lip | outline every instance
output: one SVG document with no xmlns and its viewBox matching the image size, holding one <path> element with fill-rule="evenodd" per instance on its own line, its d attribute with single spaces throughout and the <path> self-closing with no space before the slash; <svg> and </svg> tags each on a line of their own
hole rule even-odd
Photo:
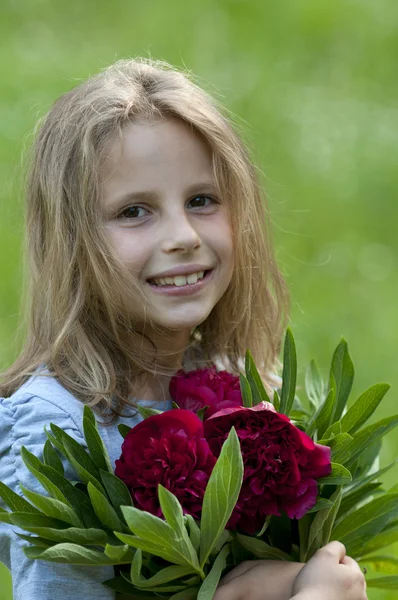
<svg viewBox="0 0 398 600">
<path fill-rule="evenodd" d="M 153 292 L 158 294 L 170 296 L 185 296 L 194 294 L 200 291 L 213 277 L 215 269 L 201 269 L 208 271 L 203 278 L 199 280 L 194 284 L 187 284 L 179 287 L 174 285 L 156 286 L 147 282 L 147 283 Z"/>
<path fill-rule="evenodd" d="M 180 275 L 187 275 L 198 272 L 203 271 L 209 271 L 215 268 L 199 264 L 192 264 L 190 265 L 181 265 L 168 270 L 163 271 L 159 273 L 152 275 L 146 279 L 147 283 L 149 280 L 168 277 L 172 277 Z"/>
</svg>

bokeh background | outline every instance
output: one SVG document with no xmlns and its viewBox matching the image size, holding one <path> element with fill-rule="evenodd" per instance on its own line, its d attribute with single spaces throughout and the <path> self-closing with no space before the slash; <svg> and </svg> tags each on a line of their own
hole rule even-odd
<svg viewBox="0 0 398 600">
<path fill-rule="evenodd" d="M 16 336 L 22 279 L 20 261 L 23 230 L 23 203 L 20 192 L 21 154 L 29 142 L 34 124 L 60 94 L 119 58 L 141 55 L 162 59 L 193 71 L 204 86 L 213 91 L 236 116 L 262 170 L 270 204 L 278 256 L 292 293 L 292 323 L 297 341 L 301 368 L 315 355 L 325 375 L 332 352 L 342 334 L 348 341 L 357 372 L 353 398 L 373 383 L 387 381 L 393 385 L 378 417 L 397 412 L 398 387 L 397 354 L 398 330 L 398 257 L 397 104 L 398 82 L 398 2 L 394 0 L 212 0 L 189 2 L 182 0 L 84 0 L 2 0 L 0 11 L 0 76 L 1 84 L 0 119 L 0 370 L 11 363 L 19 348 Z M 398 441 L 395 433 L 389 435 L 383 451 L 383 464 L 397 456 Z M 10 576 L 0 564 L 0 598 L 11 600 Z M 369 591 L 370 599 L 396 599 L 394 592 Z M 397 470 L 386 476 L 386 486 L 396 482 Z"/>
</svg>

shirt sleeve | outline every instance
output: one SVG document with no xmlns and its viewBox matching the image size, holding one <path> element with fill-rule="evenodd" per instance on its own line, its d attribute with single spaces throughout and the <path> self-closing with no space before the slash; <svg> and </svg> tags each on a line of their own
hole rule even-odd
<svg viewBox="0 0 398 600">
<path fill-rule="evenodd" d="M 13 600 L 52 600 L 56 597 L 66 600 L 115 600 L 115 593 L 101 583 L 114 577 L 113 567 L 104 566 L 98 567 L 66 565 L 37 560 L 28 559 L 21 549 L 27 544 L 15 534 L 15 527 L 0 522 L 0 560 L 10 569 L 13 583 Z M 46 438 L 44 427 L 51 422 L 56 424 L 80 443 L 84 443 L 81 433 L 69 414 L 51 402 L 41 398 L 26 394 L 21 397 L 0 400 L 0 480 L 21 495 L 20 483 L 30 490 L 46 495 L 40 484 L 25 466 L 21 458 L 21 447 L 25 446 L 29 451 L 41 458 Z M 64 463 L 66 477 L 72 481 L 75 477 L 71 469 Z"/>
</svg>

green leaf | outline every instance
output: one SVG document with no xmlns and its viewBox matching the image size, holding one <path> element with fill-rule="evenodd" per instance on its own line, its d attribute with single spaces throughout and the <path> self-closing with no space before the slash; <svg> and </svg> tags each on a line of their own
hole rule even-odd
<svg viewBox="0 0 398 600">
<path fill-rule="evenodd" d="M 0 507 L 0 522 L 3 522 L 8 524 L 12 524 L 11 518 L 10 517 L 11 513 L 7 511 Z"/>
<path fill-rule="evenodd" d="M 339 506 L 341 498 L 341 489 L 339 486 L 330 498 L 331 506 L 326 507 L 318 512 L 313 520 L 309 530 L 307 546 L 307 551 L 304 559 L 307 561 L 324 545 L 323 539 L 329 536 L 336 512 L 335 505 Z"/>
<path fill-rule="evenodd" d="M 352 388 L 354 377 L 354 367 L 350 355 L 349 355 L 346 341 L 343 338 L 335 350 L 332 361 L 329 384 L 329 390 L 332 386 L 332 377 L 334 378 L 336 385 L 336 390 L 335 409 L 333 417 L 333 421 L 340 420 Z"/>
<path fill-rule="evenodd" d="M 373 556 L 369 556 L 361 560 L 361 563 L 365 564 L 368 568 L 370 567 L 377 572 L 392 573 L 394 574 L 398 572 L 398 557 L 391 555 L 375 555 Z"/>
<path fill-rule="evenodd" d="M 329 424 L 333 414 L 335 403 L 335 389 L 333 386 L 329 391 L 323 403 L 319 408 L 317 412 L 312 416 L 307 426 L 306 432 L 311 438 L 317 429 L 318 431 L 318 438 L 322 438 L 329 426 Z"/>
<path fill-rule="evenodd" d="M 348 462 L 351 456 L 352 438 L 349 434 L 343 433 L 339 434 L 333 438 L 333 441 L 330 446 L 332 450 L 332 461 L 336 463 L 344 465 Z"/>
<path fill-rule="evenodd" d="M 155 544 L 168 544 L 173 545 L 177 537 L 175 532 L 171 526 L 168 523 L 146 511 L 140 510 L 133 507 L 122 507 L 122 512 L 129 529 L 135 534 L 141 537 L 145 540 Z"/>
<path fill-rule="evenodd" d="M 63 480 L 66 482 L 65 486 L 69 486 L 73 489 L 72 484 L 59 474 L 59 472 L 49 466 L 43 464 L 36 456 L 31 453 L 23 446 L 21 449 L 21 456 L 25 465 L 41 484 L 46 491 L 54 498 L 65 503 L 67 500 L 63 492 L 63 487 L 56 484 L 54 481 Z"/>
<path fill-rule="evenodd" d="M 163 411 L 156 409 L 139 405 L 137 405 L 137 409 L 140 415 L 145 419 L 151 416 L 162 414 Z"/>
<path fill-rule="evenodd" d="M 295 343 L 293 335 L 289 327 L 286 332 L 284 347 L 283 364 L 282 380 L 281 399 L 279 412 L 288 416 L 292 407 L 295 396 L 297 372 L 297 359 Z"/>
<path fill-rule="evenodd" d="M 207 410 L 209 407 L 209 405 L 207 405 L 197 410 L 196 414 L 201 421 L 203 422 L 204 420 L 205 414 Z"/>
<path fill-rule="evenodd" d="M 13 511 L 29 513 L 38 514 L 40 511 L 27 501 L 16 493 L 10 488 L 6 485 L 0 481 L 0 496 L 6 505 Z"/>
<path fill-rule="evenodd" d="M 46 515 L 63 521 L 70 524 L 75 527 L 81 528 L 83 525 L 73 509 L 69 505 L 52 498 L 44 496 L 29 490 L 21 484 L 20 486 L 25 496 L 42 511 Z"/>
<path fill-rule="evenodd" d="M 398 425 L 398 415 L 392 415 L 394 416 L 387 417 L 365 428 L 354 434 L 350 449 L 351 451 L 351 457 L 348 462 L 348 466 L 354 463 L 357 458 L 362 454 L 364 450 L 386 435 L 390 431 Z"/>
<path fill-rule="evenodd" d="M 191 574 L 195 574 L 195 570 L 189 566 L 172 566 L 164 568 L 157 572 L 151 577 L 148 579 L 141 574 L 142 564 L 142 554 L 141 550 L 137 550 L 132 561 L 130 577 L 133 584 L 137 587 L 143 589 L 148 589 L 163 585 L 175 580 Z"/>
<path fill-rule="evenodd" d="M 65 448 L 58 438 L 56 437 L 50 432 L 45 427 L 44 430 L 48 440 L 67 460 L 68 458 Z"/>
<path fill-rule="evenodd" d="M 52 467 L 43 464 L 36 456 L 31 453 L 23 446 L 21 452 L 22 459 L 29 470 L 38 480 L 51 497 L 71 506 L 82 520 L 87 528 L 97 527 L 99 522 L 86 495 L 75 487 L 64 477 Z"/>
<path fill-rule="evenodd" d="M 324 477 L 317 480 L 317 484 L 322 485 L 345 485 L 351 482 L 352 480 L 351 474 L 349 470 L 343 466 L 337 463 L 331 463 L 332 470 L 330 475 Z"/>
<path fill-rule="evenodd" d="M 164 516 L 167 522 L 174 530 L 177 536 L 180 540 L 181 549 L 185 556 L 189 556 L 191 565 L 199 566 L 199 561 L 197 553 L 192 544 L 185 526 L 182 508 L 177 498 L 168 490 L 160 484 L 158 486 L 158 496 L 161 509 Z"/>
<path fill-rule="evenodd" d="M 394 575 L 396 576 L 391 576 L 372 578 L 366 580 L 367 587 L 373 588 L 388 589 L 398 589 L 398 575 Z"/>
<path fill-rule="evenodd" d="M 249 350 L 247 350 L 245 358 L 245 373 L 251 389 L 253 401 L 254 405 L 261 403 L 262 401 L 266 401 L 271 402 L 268 395 L 264 385 L 261 377 L 258 371 L 253 358 Z"/>
<path fill-rule="evenodd" d="M 200 529 L 194 518 L 191 515 L 187 514 L 184 517 L 189 530 L 189 536 L 192 544 L 196 552 L 199 552 L 200 544 L 200 536 L 201 534 Z"/>
<path fill-rule="evenodd" d="M 44 560 L 57 563 L 66 563 L 66 564 L 98 566 L 103 565 L 115 565 L 114 561 L 103 553 L 99 551 L 83 547 L 76 544 L 66 543 L 62 543 L 43 550 L 37 547 L 28 547 L 23 549 L 25 554 L 28 558 Z M 126 561 L 127 565 L 131 559 Z"/>
<path fill-rule="evenodd" d="M 55 436 L 62 445 L 67 458 L 81 480 L 86 484 L 90 483 L 96 487 L 99 492 L 105 494 L 104 490 L 99 481 L 100 477 L 99 470 L 89 455 L 81 445 L 74 439 L 57 426 L 51 423 L 51 428 Z"/>
<path fill-rule="evenodd" d="M 21 528 L 34 533 L 33 528 L 52 528 L 57 530 L 61 530 L 69 528 L 70 524 L 64 521 L 50 517 L 41 513 L 33 514 L 35 513 L 13 512 L 11 515 L 11 520 L 13 524 Z"/>
<path fill-rule="evenodd" d="M 243 464 L 239 440 L 234 428 L 232 427 L 227 439 L 224 443 L 219 457 L 209 479 L 202 504 L 200 562 L 203 568 L 213 548 L 222 534 L 238 499 L 243 479 Z"/>
<path fill-rule="evenodd" d="M 191 553 L 187 554 L 186 546 L 183 540 L 179 538 L 173 528 L 167 523 L 161 519 L 145 511 L 137 509 L 133 507 L 122 507 L 122 511 L 126 522 L 131 531 L 140 537 L 134 540 L 132 536 L 125 535 L 122 537 L 117 533 L 117 537 L 123 542 L 145 551 L 148 551 L 176 564 L 184 566 L 188 565 L 198 567 L 197 558 L 196 553 L 193 557 Z"/>
<path fill-rule="evenodd" d="M 43 455 L 43 459 L 45 464 L 52 467 L 62 475 L 64 475 L 64 468 L 61 460 L 55 451 L 50 441 L 47 439 L 44 446 Z"/>
<path fill-rule="evenodd" d="M 208 575 L 207 576 L 200 587 L 197 597 L 197 600 L 212 600 L 215 593 L 220 580 L 222 574 L 226 566 L 226 560 L 230 552 L 230 545 L 225 545 L 217 556 Z"/>
<path fill-rule="evenodd" d="M 63 446 L 66 452 L 68 458 L 73 466 L 77 463 L 86 472 L 90 474 L 92 479 L 99 479 L 99 469 L 98 469 L 89 455 L 79 442 L 78 442 L 71 436 L 65 432 L 55 424 L 51 423 L 50 426 L 55 437 Z M 89 482 L 84 480 L 86 484 Z"/>
<path fill-rule="evenodd" d="M 242 534 L 236 534 L 236 538 L 240 545 L 245 549 L 252 553 L 256 558 L 268 560 L 275 560 L 290 561 L 289 555 L 275 547 L 271 546 L 264 541 L 259 539 L 256 537 L 247 536 Z"/>
<path fill-rule="evenodd" d="M 362 549 L 361 556 L 363 556 L 365 561 L 366 556 L 373 553 L 394 543 L 398 543 L 398 525 L 391 528 L 387 527 L 382 531 L 375 537 L 366 541 Z"/>
<path fill-rule="evenodd" d="M 113 473 L 113 470 L 108 452 L 104 443 L 99 433 L 95 419 L 93 424 L 92 417 L 94 413 L 85 405 L 84 409 L 83 428 L 85 440 L 92 460 L 98 469 Z M 88 417 L 89 413 L 92 416 Z"/>
<path fill-rule="evenodd" d="M 177 498 L 168 490 L 160 484 L 158 484 L 158 498 L 163 515 L 167 522 L 174 530 L 179 537 L 188 536 L 187 532 L 185 528 L 182 508 Z"/>
<path fill-rule="evenodd" d="M 336 402 L 336 388 L 334 379 L 332 374 L 330 380 L 330 388 L 327 396 L 324 403 L 321 407 L 320 411 L 316 416 L 316 429 L 318 433 L 318 438 L 323 437 L 325 432 L 328 428 L 332 422 L 333 416 L 335 410 Z"/>
<path fill-rule="evenodd" d="M 324 546 L 329 543 L 333 527 L 341 504 L 342 494 L 342 486 L 339 486 L 330 498 L 330 500 L 333 504 L 333 507 L 331 509 L 323 526 L 323 532 L 321 546 Z"/>
<path fill-rule="evenodd" d="M 153 599 L 153 594 L 146 593 L 144 592 L 140 595 L 136 588 L 124 577 L 118 574 L 118 576 L 103 582 L 103 585 L 115 591 L 117 600 L 133 600 L 152 597 Z"/>
<path fill-rule="evenodd" d="M 382 517 L 386 518 L 385 525 L 390 518 L 398 516 L 398 494 L 386 494 L 377 498 L 359 508 L 354 512 L 344 517 L 336 526 L 333 531 L 332 538 L 344 542 L 350 535 L 363 529 L 369 524 L 375 524 L 375 530 L 371 532 L 373 537 L 381 531 L 383 527 L 375 523 Z"/>
<path fill-rule="evenodd" d="M 121 510 L 121 506 L 133 506 L 133 502 L 129 491 L 125 483 L 119 478 L 114 475 L 114 474 L 107 471 L 100 470 L 100 474 L 103 485 L 108 495 L 112 505 L 120 520 L 125 521 Z"/>
<path fill-rule="evenodd" d="M 161 545 L 153 541 L 132 535 L 115 532 L 115 536 L 124 543 L 128 544 L 130 546 L 159 557 L 169 562 L 179 565 L 186 566 L 190 566 L 187 560 L 171 545 L 162 538 L 159 538 Z M 144 512 L 143 510 L 138 512 Z"/>
<path fill-rule="evenodd" d="M 40 536 L 46 539 L 58 542 L 69 542 L 84 545 L 105 545 L 108 539 L 107 535 L 103 530 L 91 528 L 85 529 L 70 527 L 68 523 L 39 514 L 35 515 L 31 513 L 22 513 L 14 512 L 11 519 L 13 524 L 29 532 Z"/>
<path fill-rule="evenodd" d="M 353 477 L 353 482 L 356 483 L 363 479 L 367 476 L 379 469 L 381 446 L 382 448 L 382 440 L 380 437 L 372 444 L 364 449 L 362 452 L 349 467 Z"/>
<path fill-rule="evenodd" d="M 376 483 L 369 483 L 356 489 L 352 492 L 344 496 L 340 508 L 338 518 L 340 518 L 344 515 L 349 512 L 356 507 L 359 503 L 363 503 L 365 499 L 372 495 L 382 484 L 380 482 Z"/>
<path fill-rule="evenodd" d="M 322 439 L 318 441 L 319 444 L 326 445 L 330 447 L 332 452 L 332 460 L 336 463 L 343 464 L 351 457 L 351 453 L 349 449 L 351 447 L 351 443 L 353 439 L 348 433 L 340 433 L 331 438 L 327 439 Z"/>
<path fill-rule="evenodd" d="M 337 421 L 334 423 L 329 427 L 328 428 L 324 434 L 324 439 L 329 439 L 333 438 L 342 433 L 341 421 Z"/>
<path fill-rule="evenodd" d="M 233 536 L 231 532 L 226 529 L 225 529 L 219 537 L 217 543 L 214 545 L 212 550 L 210 556 L 209 562 L 212 563 L 214 559 L 215 556 L 220 552 L 224 545 L 233 541 Z"/>
<path fill-rule="evenodd" d="M 122 545 L 118 545 L 106 544 L 104 551 L 107 557 L 115 561 L 115 564 L 119 564 L 126 556 L 129 552 L 130 560 L 132 560 L 134 552 L 130 550 L 129 546 L 126 544 Z"/>
<path fill-rule="evenodd" d="M 364 392 L 347 412 L 341 420 L 342 431 L 354 434 L 373 414 L 390 387 L 388 384 L 376 384 Z"/>
<path fill-rule="evenodd" d="M 311 405 L 314 411 L 316 412 L 323 402 L 325 398 L 325 387 L 324 382 L 320 376 L 316 362 L 312 360 L 309 365 L 306 371 L 305 382 L 305 389 Z"/>
<path fill-rule="evenodd" d="M 299 562 L 305 562 L 308 546 L 309 533 L 313 518 L 310 514 L 306 513 L 302 518 L 298 520 L 299 545 Z"/>
<path fill-rule="evenodd" d="M 248 381 L 244 375 L 240 373 L 239 378 L 240 382 L 240 386 L 242 397 L 243 406 L 249 408 L 253 406 L 252 392 Z"/>
<path fill-rule="evenodd" d="M 123 531 L 123 526 L 114 509 L 103 494 L 94 486 L 89 481 L 87 488 L 92 504 L 94 511 L 99 519 L 105 526 L 111 530 Z"/>
<path fill-rule="evenodd" d="M 95 427 L 97 427 L 96 417 L 92 408 L 85 404 L 83 414 L 83 418 L 85 418 Z"/>
<path fill-rule="evenodd" d="M 321 510 L 333 507 L 333 502 L 326 498 L 320 497 L 318 497 L 315 505 L 312 509 L 308 510 L 306 514 L 317 512 Z"/>
<path fill-rule="evenodd" d="M 132 428 L 132 427 L 129 426 L 125 424 L 119 424 L 118 426 L 118 430 L 122 437 L 124 438 L 128 435 Z"/>
<path fill-rule="evenodd" d="M 51 541 L 39 536 L 32 536 L 16 533 L 17 536 L 21 539 L 28 542 L 32 545 L 39 547 L 46 548 L 48 548 L 55 544 L 55 542 Z"/>
<path fill-rule="evenodd" d="M 274 390 L 273 399 L 273 403 L 274 407 L 277 412 L 280 412 L 280 398 L 278 393 L 277 390 Z"/>
<path fill-rule="evenodd" d="M 256 535 L 257 538 L 261 538 L 265 532 L 268 528 L 270 524 L 271 519 L 271 515 L 270 515 L 268 516 L 267 516 L 261 529 Z"/>
</svg>

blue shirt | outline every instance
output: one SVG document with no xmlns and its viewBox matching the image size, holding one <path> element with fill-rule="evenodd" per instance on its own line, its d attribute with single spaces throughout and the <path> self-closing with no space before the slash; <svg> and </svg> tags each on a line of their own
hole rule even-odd
<svg viewBox="0 0 398 600">
<path fill-rule="evenodd" d="M 37 376 L 31 378 L 16 392 L 9 398 L 0 398 L 0 480 L 22 496 L 19 482 L 29 489 L 42 494 L 46 493 L 39 483 L 25 466 L 21 458 L 21 447 L 25 446 L 32 453 L 41 458 L 46 438 L 44 427 L 54 423 L 85 446 L 82 429 L 83 410 L 84 405 L 51 377 Z M 14 600 L 51 600 L 55 597 L 59 597 L 63 600 L 114 600 L 115 596 L 113 591 L 101 584 L 114 576 L 113 567 L 95 567 L 66 565 L 28 559 L 21 549 L 27 543 L 18 538 L 14 531 L 16 527 L 0 522 L 0 560 L 11 570 Z M 117 428 L 118 423 L 125 423 L 132 426 L 141 420 L 140 414 L 130 416 L 134 411 L 130 408 L 123 410 L 127 416 L 116 420 L 110 427 L 99 426 L 100 433 L 109 453 L 113 467 L 120 454 L 121 445 L 123 440 Z M 155 406 L 161 410 L 171 409 L 171 402 L 160 402 Z M 66 477 L 71 480 L 75 479 L 74 472 L 64 463 Z"/>
</svg>

